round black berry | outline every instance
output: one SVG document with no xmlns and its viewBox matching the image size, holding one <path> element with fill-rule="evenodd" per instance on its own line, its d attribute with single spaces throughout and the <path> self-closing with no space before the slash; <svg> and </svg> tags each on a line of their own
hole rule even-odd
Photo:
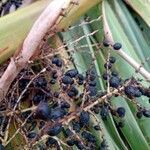
<svg viewBox="0 0 150 150">
<path fill-rule="evenodd" d="M 65 74 L 67 76 L 72 77 L 70 78 L 76 77 L 76 76 L 78 73 L 79 72 L 75 69 L 70 69 L 72 70 L 68 70 Z"/>
<path fill-rule="evenodd" d="M 138 97 L 142 96 L 142 94 L 139 89 L 140 88 L 135 87 L 131 85 L 127 86 L 126 86 L 124 91 L 125 93 L 129 98 Z"/>
<path fill-rule="evenodd" d="M 65 85 L 69 84 L 73 84 L 74 82 L 74 81 L 71 77 L 67 76 L 63 76 L 62 79 L 62 83 L 67 84 Z"/>
<path fill-rule="evenodd" d="M 119 116 L 119 117 L 123 118 L 125 115 L 126 111 L 124 107 L 119 107 L 117 108 L 117 112 Z"/>
<path fill-rule="evenodd" d="M 104 66 L 107 70 L 107 66 L 109 70 L 110 69 L 112 68 L 112 64 L 110 63 L 105 63 Z"/>
<path fill-rule="evenodd" d="M 63 63 L 61 59 L 57 57 L 53 57 L 52 60 L 52 64 L 54 64 L 58 67 L 62 67 Z"/>
<path fill-rule="evenodd" d="M 115 63 L 116 62 L 116 58 L 112 56 L 109 58 L 109 62 L 111 63 Z"/>
<path fill-rule="evenodd" d="M 90 116 L 88 112 L 84 111 L 83 110 L 80 114 L 80 117 L 79 118 L 81 126 L 83 126 L 88 125 L 90 118 Z"/>
<path fill-rule="evenodd" d="M 110 45 L 108 40 L 104 39 L 103 41 L 103 45 L 106 47 L 110 47 L 108 46 Z"/>
<path fill-rule="evenodd" d="M 120 84 L 120 78 L 113 76 L 112 76 L 109 81 L 111 87 L 118 88 Z"/>
<path fill-rule="evenodd" d="M 62 130 L 63 128 L 62 129 L 62 124 L 59 123 L 55 125 L 51 128 L 50 127 L 47 133 L 47 134 L 51 136 L 55 136 L 59 134 Z"/>
<path fill-rule="evenodd" d="M 49 119 L 50 109 L 47 102 L 43 102 L 39 103 L 39 104 L 34 115 L 34 118 L 38 119 L 47 120 Z"/>
<path fill-rule="evenodd" d="M 87 90 L 88 90 L 90 96 L 96 96 L 97 92 L 97 91 L 96 87 L 90 86 L 89 86 Z"/>
<path fill-rule="evenodd" d="M 115 43 L 113 46 L 114 51 L 115 50 L 117 50 L 121 49 L 122 45 L 119 43 Z"/>
</svg>

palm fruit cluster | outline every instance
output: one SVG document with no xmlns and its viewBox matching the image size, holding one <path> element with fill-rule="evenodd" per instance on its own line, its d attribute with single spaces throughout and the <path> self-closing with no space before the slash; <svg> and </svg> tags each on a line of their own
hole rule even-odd
<svg viewBox="0 0 150 150">
<path fill-rule="evenodd" d="M 124 80 L 120 77 L 118 72 L 113 70 L 113 66 L 117 60 L 113 55 L 109 57 L 104 65 L 105 72 L 103 74 L 101 78 L 106 82 L 106 87 L 111 91 L 98 91 L 97 84 L 97 79 L 100 78 L 92 67 L 88 69 L 85 73 L 81 73 L 75 68 L 65 69 L 64 60 L 58 55 L 53 55 L 50 60 L 49 64 L 45 68 L 45 72 L 40 73 L 33 81 L 35 74 L 39 73 L 43 66 L 36 64 L 28 67 L 21 72 L 14 83 L 17 82 L 16 88 L 13 83 L 12 85 L 13 93 L 11 89 L 7 96 L 8 102 L 7 106 L 5 102 L 0 105 L 0 111 L 2 112 L 0 116 L 1 138 L 2 142 L 9 122 L 10 116 L 12 117 L 10 111 L 15 110 L 14 112 L 21 121 L 26 123 L 20 127 L 26 138 L 29 148 L 41 148 L 45 149 L 52 148 L 60 149 L 61 145 L 65 145 L 68 149 L 72 149 L 72 147 L 76 147 L 80 150 L 103 149 L 107 149 L 108 146 L 104 136 L 101 136 L 101 141 L 97 141 L 97 139 L 93 133 L 92 130 L 102 133 L 103 130 L 99 121 L 91 124 L 91 118 L 93 117 L 97 118 L 97 114 L 103 121 L 106 121 L 110 113 L 111 113 L 114 118 L 117 118 L 116 127 L 119 128 L 123 128 L 125 123 L 124 118 L 126 114 L 126 110 L 123 106 L 115 107 L 111 104 L 111 97 L 114 96 L 124 95 L 127 99 L 134 100 L 142 96 L 150 97 L 150 89 L 142 86 L 142 84 L 133 78 L 134 77 Z M 137 118 L 150 117 L 150 110 L 144 107 L 137 105 Z M 26 103 L 27 107 L 21 110 L 17 107 L 19 97 L 20 99 L 20 106 Z M 113 49 L 117 50 L 121 48 L 121 43 L 117 43 L 112 45 Z M 111 46 L 106 41 L 103 42 L 104 46 Z M 110 94 L 114 89 L 119 90 L 114 94 Z M 4 150 L 4 146 L 1 141 L 0 145 Z M 60 142 L 62 138 L 64 142 Z M 41 140 L 43 136 L 45 138 Z M 14 120 L 16 119 L 14 115 Z"/>
</svg>

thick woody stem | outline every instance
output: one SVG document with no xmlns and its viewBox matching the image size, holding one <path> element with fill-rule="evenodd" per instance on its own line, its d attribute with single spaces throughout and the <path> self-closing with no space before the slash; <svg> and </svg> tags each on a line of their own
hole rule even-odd
<svg viewBox="0 0 150 150">
<path fill-rule="evenodd" d="M 19 54 L 19 55 L 14 58 L 12 58 L 10 63 L 3 75 L 0 79 L 0 101 L 2 101 L 4 99 L 7 92 L 12 82 L 16 77 L 19 72 L 25 67 L 32 56 L 38 51 L 39 51 L 38 47 L 41 41 L 47 32 L 49 30 L 53 27 L 60 16 L 62 12 L 62 10 L 64 10 L 69 7 L 70 1 L 71 0 L 53 0 L 48 6 L 40 16 L 35 23 L 32 28 L 24 42 L 22 46 L 22 48 Z"/>
<path fill-rule="evenodd" d="M 150 81 L 150 73 L 146 70 L 145 69 L 142 65 L 141 67 L 141 64 L 137 63 L 134 59 L 124 52 L 123 49 L 121 49 L 116 52 L 124 59 L 134 68 L 135 68 L 136 72 L 137 70 L 139 74 L 140 73 L 147 81 Z M 104 27 L 104 31 L 108 40 L 112 43 L 114 43 L 112 34 L 110 30 L 110 28 L 106 19 L 106 16 L 104 10 L 104 4 L 103 6 L 103 17 Z"/>
</svg>

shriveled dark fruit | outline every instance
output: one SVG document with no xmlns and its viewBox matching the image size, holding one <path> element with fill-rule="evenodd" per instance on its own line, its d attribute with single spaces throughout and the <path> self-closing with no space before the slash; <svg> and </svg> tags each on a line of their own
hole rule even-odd
<svg viewBox="0 0 150 150">
<path fill-rule="evenodd" d="M 108 40 L 104 39 L 103 42 L 103 46 L 105 47 L 109 47 L 110 43 Z"/>
<path fill-rule="evenodd" d="M 50 111 L 50 109 L 47 102 L 41 102 L 38 106 L 35 112 L 34 117 L 34 118 L 38 119 L 47 120 L 49 119 Z"/>
<path fill-rule="evenodd" d="M 90 86 L 89 86 L 87 90 L 88 90 L 90 96 L 96 96 L 97 92 L 97 91 L 96 87 Z"/>
<path fill-rule="evenodd" d="M 91 132 L 83 131 L 81 134 L 83 138 L 87 140 L 89 142 L 95 143 L 96 141 L 96 140 L 95 136 L 90 133 Z"/>
<path fill-rule="evenodd" d="M 65 74 L 67 76 L 72 77 L 70 78 L 76 77 L 78 73 L 77 69 L 72 69 L 68 70 Z"/>
<path fill-rule="evenodd" d="M 66 142 L 69 146 L 73 146 L 75 143 L 76 142 L 72 139 L 68 139 L 70 140 L 66 140 L 68 141 Z"/>
<path fill-rule="evenodd" d="M 88 112 L 84 111 L 83 110 L 80 114 L 79 119 L 80 125 L 83 126 L 88 125 L 90 120 L 90 116 Z"/>
<path fill-rule="evenodd" d="M 121 43 L 115 43 L 113 46 L 114 51 L 115 50 L 117 50 L 121 49 L 122 46 Z"/>
<path fill-rule="evenodd" d="M 36 137 L 37 134 L 35 132 L 31 132 L 29 133 L 28 133 L 27 137 L 31 139 Z"/>
<path fill-rule="evenodd" d="M 111 76 L 107 73 L 104 73 L 102 76 L 104 80 L 108 80 L 110 77 Z"/>
<path fill-rule="evenodd" d="M 117 110 L 116 110 L 119 116 L 119 117 L 123 118 L 125 115 L 126 111 L 124 107 L 118 107 Z"/>
<path fill-rule="evenodd" d="M 61 59 L 57 57 L 53 57 L 52 60 L 52 64 L 54 64 L 58 67 L 62 67 L 63 63 Z"/>
<path fill-rule="evenodd" d="M 138 88 L 136 88 L 134 96 L 137 97 L 141 97 L 142 95 L 142 94 Z"/>
<path fill-rule="evenodd" d="M 143 114 L 143 112 L 142 111 L 138 111 L 136 114 L 137 118 L 140 119 L 142 118 Z"/>
<path fill-rule="evenodd" d="M 107 106 L 102 106 L 102 107 L 100 111 L 101 118 L 104 120 L 107 120 L 107 118 L 109 114 L 109 110 Z"/>
<path fill-rule="evenodd" d="M 116 58 L 112 56 L 109 58 L 109 62 L 111 63 L 115 63 L 116 62 Z"/>
<path fill-rule="evenodd" d="M 59 134 L 61 132 L 63 128 L 62 129 L 62 124 L 58 123 L 53 126 L 54 127 L 49 128 L 47 134 L 51 136 L 55 136 Z"/>
<path fill-rule="evenodd" d="M 150 109 L 148 110 L 149 109 L 144 109 L 143 111 L 143 115 L 148 118 L 150 118 Z"/>
<path fill-rule="evenodd" d="M 104 66 L 107 70 L 107 66 L 109 70 L 110 69 L 112 68 L 112 64 L 108 62 L 109 63 L 105 63 Z"/>
<path fill-rule="evenodd" d="M 118 72 L 114 71 L 113 72 L 112 70 L 111 75 L 117 77 L 118 76 Z"/>
<path fill-rule="evenodd" d="M 40 88 L 46 88 L 47 86 L 47 82 L 45 78 L 43 77 L 37 77 L 39 78 L 35 79 L 34 84 L 35 87 Z"/>
<path fill-rule="evenodd" d="M 80 122 L 74 121 L 72 123 L 73 130 L 77 131 L 75 132 L 80 132 L 81 127 L 79 123 Z"/>
<path fill-rule="evenodd" d="M 101 130 L 100 126 L 99 125 L 95 125 L 94 128 L 96 130 Z"/>
<path fill-rule="evenodd" d="M 120 84 L 121 81 L 119 77 L 112 76 L 109 81 L 110 85 L 110 87 L 118 88 Z"/>
<path fill-rule="evenodd" d="M 73 84 L 74 82 L 74 81 L 71 77 L 67 76 L 63 76 L 62 79 L 62 83 L 68 85 L 69 84 Z"/>
<path fill-rule="evenodd" d="M 61 108 L 70 108 L 70 104 L 64 101 L 62 102 L 61 103 Z"/>
<path fill-rule="evenodd" d="M 55 138 L 49 137 L 46 142 L 47 143 L 45 143 L 47 147 L 50 147 L 52 145 L 57 144 L 57 140 L 53 139 Z"/>
<path fill-rule="evenodd" d="M 57 107 L 50 110 L 49 118 L 53 120 L 57 120 L 57 119 L 61 118 L 66 115 L 66 111 L 60 107 Z"/>
</svg>

